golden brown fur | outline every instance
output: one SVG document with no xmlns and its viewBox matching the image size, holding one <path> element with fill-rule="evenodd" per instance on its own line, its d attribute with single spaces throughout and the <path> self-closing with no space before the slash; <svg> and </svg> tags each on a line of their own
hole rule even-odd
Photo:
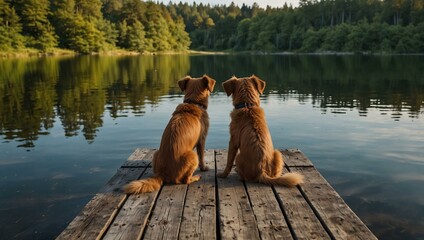
<svg viewBox="0 0 424 240">
<path fill-rule="evenodd" d="M 236 162 L 237 172 L 243 180 L 261 182 L 266 184 L 281 185 L 292 187 L 297 185 L 303 182 L 303 176 L 298 173 L 289 173 L 282 175 L 284 163 L 282 155 L 278 150 L 274 150 L 270 133 L 265 118 L 264 110 L 260 106 L 260 101 L 259 96 L 262 94 L 265 87 L 265 82 L 255 76 L 240 78 L 234 77 L 224 82 L 223 87 L 228 96 L 232 95 L 234 106 L 243 105 L 247 105 L 247 107 L 235 108 L 231 113 L 230 134 L 230 138 L 226 168 L 223 173 L 217 176 L 226 178 L 231 171 L 234 161 Z"/>
<path fill-rule="evenodd" d="M 124 187 L 124 191 L 129 194 L 134 193 L 138 194 L 157 190 L 161 187 L 162 183 L 188 184 L 200 180 L 200 175 L 192 176 L 198 165 L 203 172 L 209 170 L 204 161 L 204 156 L 205 142 L 209 126 L 209 118 L 206 109 L 208 105 L 208 98 L 214 87 L 216 81 L 206 75 L 202 77 L 196 78 L 186 77 L 178 82 L 180 89 L 185 92 L 184 103 L 178 105 L 163 133 L 160 147 L 154 155 L 152 160 L 154 177 L 142 180 L 133 181 Z M 197 154 L 192 151 L 196 146 Z"/>
</svg>

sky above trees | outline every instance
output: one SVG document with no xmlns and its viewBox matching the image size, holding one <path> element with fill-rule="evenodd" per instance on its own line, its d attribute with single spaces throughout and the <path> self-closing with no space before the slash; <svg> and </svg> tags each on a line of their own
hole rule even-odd
<svg viewBox="0 0 424 240">
<path fill-rule="evenodd" d="M 268 5 L 274 7 L 282 7 L 286 1 L 289 6 L 290 4 L 294 7 L 297 7 L 300 1 L 296 0 L 199 0 L 195 1 L 191 0 L 170 0 L 175 3 L 184 2 L 189 2 L 187 3 L 191 4 L 194 2 L 198 3 L 196 4 L 202 3 L 206 4 L 208 3 L 212 5 L 218 4 L 222 4 L 229 5 L 233 2 L 238 6 L 242 6 L 243 3 L 249 6 L 256 2 L 259 6 L 264 8 Z M 166 0 L 164 0 L 164 3 L 167 3 Z"/>
</svg>

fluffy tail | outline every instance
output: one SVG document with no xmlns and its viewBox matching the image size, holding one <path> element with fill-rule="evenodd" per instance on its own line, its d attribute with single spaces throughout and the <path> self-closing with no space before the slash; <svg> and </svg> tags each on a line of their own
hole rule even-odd
<svg viewBox="0 0 424 240">
<path fill-rule="evenodd" d="M 163 182 L 163 180 L 159 177 L 151 177 L 151 178 L 133 181 L 126 185 L 124 188 L 125 193 L 130 194 L 138 194 L 147 192 L 151 192 L 157 190 L 159 190 Z"/>
<path fill-rule="evenodd" d="M 262 174 L 261 174 L 259 178 L 259 182 L 271 185 L 277 185 L 281 186 L 293 187 L 303 182 L 304 176 L 298 173 L 288 173 L 284 174 L 281 176 L 273 178 L 268 176 L 264 173 Z"/>
</svg>

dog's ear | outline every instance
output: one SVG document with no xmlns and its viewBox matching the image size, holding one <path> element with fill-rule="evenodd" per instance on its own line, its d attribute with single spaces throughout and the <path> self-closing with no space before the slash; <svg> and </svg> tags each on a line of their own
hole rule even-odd
<svg viewBox="0 0 424 240">
<path fill-rule="evenodd" d="M 211 92 L 212 92 L 214 88 L 216 81 L 205 74 L 204 76 L 203 74 L 202 80 L 206 86 L 210 93 Z"/>
<path fill-rule="evenodd" d="M 265 81 L 264 81 L 260 79 L 254 75 L 252 75 L 250 79 L 252 80 L 255 85 L 256 88 L 260 94 L 262 94 L 264 90 L 266 85 Z"/>
<path fill-rule="evenodd" d="M 228 97 L 229 96 L 234 92 L 237 79 L 234 75 L 233 77 L 224 82 L 222 85 Z"/>
<path fill-rule="evenodd" d="M 178 81 L 178 84 L 181 90 L 182 91 L 184 92 L 187 86 L 187 82 L 192 79 L 191 78 L 190 76 L 189 76 L 187 76 L 182 79 Z"/>
</svg>

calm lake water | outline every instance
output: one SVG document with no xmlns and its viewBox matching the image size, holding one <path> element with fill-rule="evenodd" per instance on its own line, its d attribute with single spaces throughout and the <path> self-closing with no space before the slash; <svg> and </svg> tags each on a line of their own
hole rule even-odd
<svg viewBox="0 0 424 240">
<path fill-rule="evenodd" d="M 123 161 L 138 147 L 158 148 L 163 129 L 175 107 L 183 101 L 176 82 L 185 75 L 200 76 L 206 73 L 219 81 L 210 99 L 209 111 L 211 124 L 206 148 L 227 148 L 229 116 L 232 101 L 222 91 L 221 83 L 233 75 L 241 77 L 255 74 L 267 82 L 267 89 L 261 100 L 276 148 L 299 148 L 311 159 L 319 170 L 351 207 L 380 239 L 424 239 L 424 56 L 329 56 L 287 55 L 282 56 L 240 55 L 198 56 L 177 55 L 171 56 L 104 57 L 90 56 L 59 58 L 0 59 L 0 231 L 2 239 L 51 239 L 58 235 L 92 197 L 114 174 Z"/>
</svg>

